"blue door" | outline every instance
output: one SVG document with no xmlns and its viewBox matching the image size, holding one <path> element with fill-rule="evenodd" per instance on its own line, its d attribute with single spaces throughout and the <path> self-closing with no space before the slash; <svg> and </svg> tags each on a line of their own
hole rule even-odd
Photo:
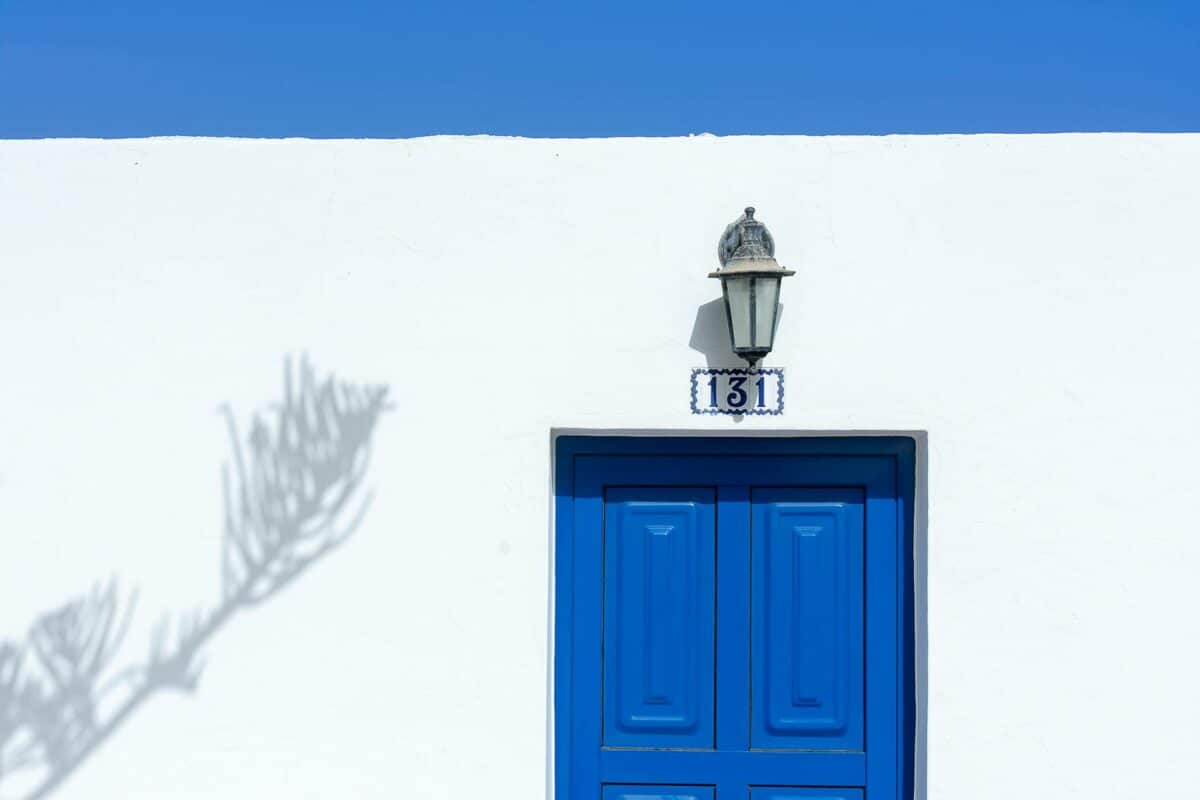
<svg viewBox="0 0 1200 800">
<path fill-rule="evenodd" d="M 559 800 L 899 800 L 909 784 L 911 753 L 911 648 L 908 504 L 911 491 L 912 440 L 802 440 L 608 439 L 566 437 L 558 443 L 556 538 L 556 789 Z"/>
</svg>

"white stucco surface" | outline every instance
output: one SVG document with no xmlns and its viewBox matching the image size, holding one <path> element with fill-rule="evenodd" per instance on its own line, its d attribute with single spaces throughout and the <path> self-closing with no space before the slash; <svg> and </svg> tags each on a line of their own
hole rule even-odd
<svg viewBox="0 0 1200 800">
<path fill-rule="evenodd" d="M 111 573 L 141 592 L 127 650 L 136 659 L 159 613 L 217 601 L 222 463 L 228 452 L 219 406 L 228 402 L 241 418 L 279 398 L 283 355 L 308 351 L 318 369 L 390 385 L 395 408 L 380 424 L 369 481 L 377 498 L 358 534 L 275 599 L 234 621 L 211 645 L 198 693 L 152 699 L 54 796 L 65 798 L 544 798 L 547 788 L 550 430 L 555 427 L 805 431 L 912 430 L 928 431 L 928 799 L 1196 797 L 1200 779 L 1200 276 L 1200 134 L 904 137 L 771 137 L 569 141 L 446 137 L 397 141 L 71 140 L 0 144 L 0 637 L 20 639 L 34 618 Z M 785 283 L 777 350 L 767 361 L 789 370 L 786 415 L 740 422 L 688 414 L 687 373 L 706 358 L 690 347 L 698 308 L 719 296 L 713 270 L 717 236 L 747 203 L 755 205 L 796 277 Z"/>
</svg>

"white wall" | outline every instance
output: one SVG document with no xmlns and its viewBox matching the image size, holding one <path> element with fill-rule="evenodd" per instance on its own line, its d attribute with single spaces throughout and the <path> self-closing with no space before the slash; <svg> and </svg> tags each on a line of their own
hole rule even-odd
<svg viewBox="0 0 1200 800">
<path fill-rule="evenodd" d="M 391 385 L 396 409 L 381 422 L 370 481 L 378 497 L 358 535 L 273 601 L 237 619 L 213 641 L 197 695 L 154 698 L 54 795 L 63 798 L 407 798 L 542 797 L 546 793 L 549 432 L 552 427 L 764 430 L 928 430 L 929 799 L 1195 797 L 1200 781 L 1200 596 L 1200 335 L 1197 323 L 1200 135 L 1057 135 L 1053 136 L 771 137 L 569 141 L 445 137 L 399 141 L 81 140 L 0 143 L 0 635 L 17 640 L 37 616 L 110 573 L 141 590 L 128 656 L 135 660 L 158 613 L 216 601 L 221 512 L 219 468 L 228 451 L 218 407 L 227 401 L 242 416 L 279 398 L 282 356 L 307 350 L 318 368 Z M 787 414 L 738 422 L 688 414 L 686 376 L 706 358 L 689 347 L 698 308 L 719 295 L 711 271 L 718 234 L 750 202 L 774 233 L 781 262 L 799 271 L 787 284 L 775 363 L 789 369 Z"/>
</svg>

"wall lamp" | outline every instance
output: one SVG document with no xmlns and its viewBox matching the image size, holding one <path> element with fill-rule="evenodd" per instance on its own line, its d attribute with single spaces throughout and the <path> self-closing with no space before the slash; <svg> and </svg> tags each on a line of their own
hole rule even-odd
<svg viewBox="0 0 1200 800">
<path fill-rule="evenodd" d="M 793 275 L 795 271 L 781 267 L 774 258 L 774 241 L 764 224 L 754 218 L 755 208 L 747 207 L 743 215 L 726 227 L 718 246 L 719 271 L 710 272 L 709 277 L 721 279 L 725 307 L 733 351 L 747 362 L 751 369 L 772 350 L 779 307 L 781 278 Z"/>
</svg>

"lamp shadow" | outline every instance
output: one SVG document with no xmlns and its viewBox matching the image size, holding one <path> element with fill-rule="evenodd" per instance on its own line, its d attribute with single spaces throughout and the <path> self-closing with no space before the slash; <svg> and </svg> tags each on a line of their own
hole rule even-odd
<svg viewBox="0 0 1200 800">
<path fill-rule="evenodd" d="M 149 650 L 141 661 L 121 667 L 114 663 L 134 615 L 137 591 L 123 590 L 115 577 L 37 618 L 23 641 L 0 641 L 0 790 L 31 800 L 48 797 L 148 700 L 166 691 L 195 692 L 210 640 L 235 616 L 265 602 L 352 537 L 370 506 L 371 495 L 364 486 L 376 422 L 388 407 L 386 386 L 350 384 L 329 376 L 319 379 L 306 358 L 296 368 L 286 359 L 282 400 L 251 416 L 249 429 L 243 438 L 228 407 L 222 407 L 231 453 L 222 470 L 224 510 L 221 549 L 221 600 L 212 608 L 163 615 L 151 633 Z"/>
<path fill-rule="evenodd" d="M 718 298 L 700 305 L 697 309 L 689 342 L 689 348 L 704 355 L 707 368 L 747 368 L 747 363 L 732 351 L 729 328 L 723 298 Z M 785 306 L 781 301 L 776 318 L 776 330 L 785 312 Z"/>
<path fill-rule="evenodd" d="M 729 327 L 722 297 L 700 305 L 697 309 L 689 343 L 691 349 L 700 353 L 705 357 L 706 366 L 710 368 L 742 368 L 746 366 L 745 361 L 736 356 L 731 349 Z"/>
</svg>

